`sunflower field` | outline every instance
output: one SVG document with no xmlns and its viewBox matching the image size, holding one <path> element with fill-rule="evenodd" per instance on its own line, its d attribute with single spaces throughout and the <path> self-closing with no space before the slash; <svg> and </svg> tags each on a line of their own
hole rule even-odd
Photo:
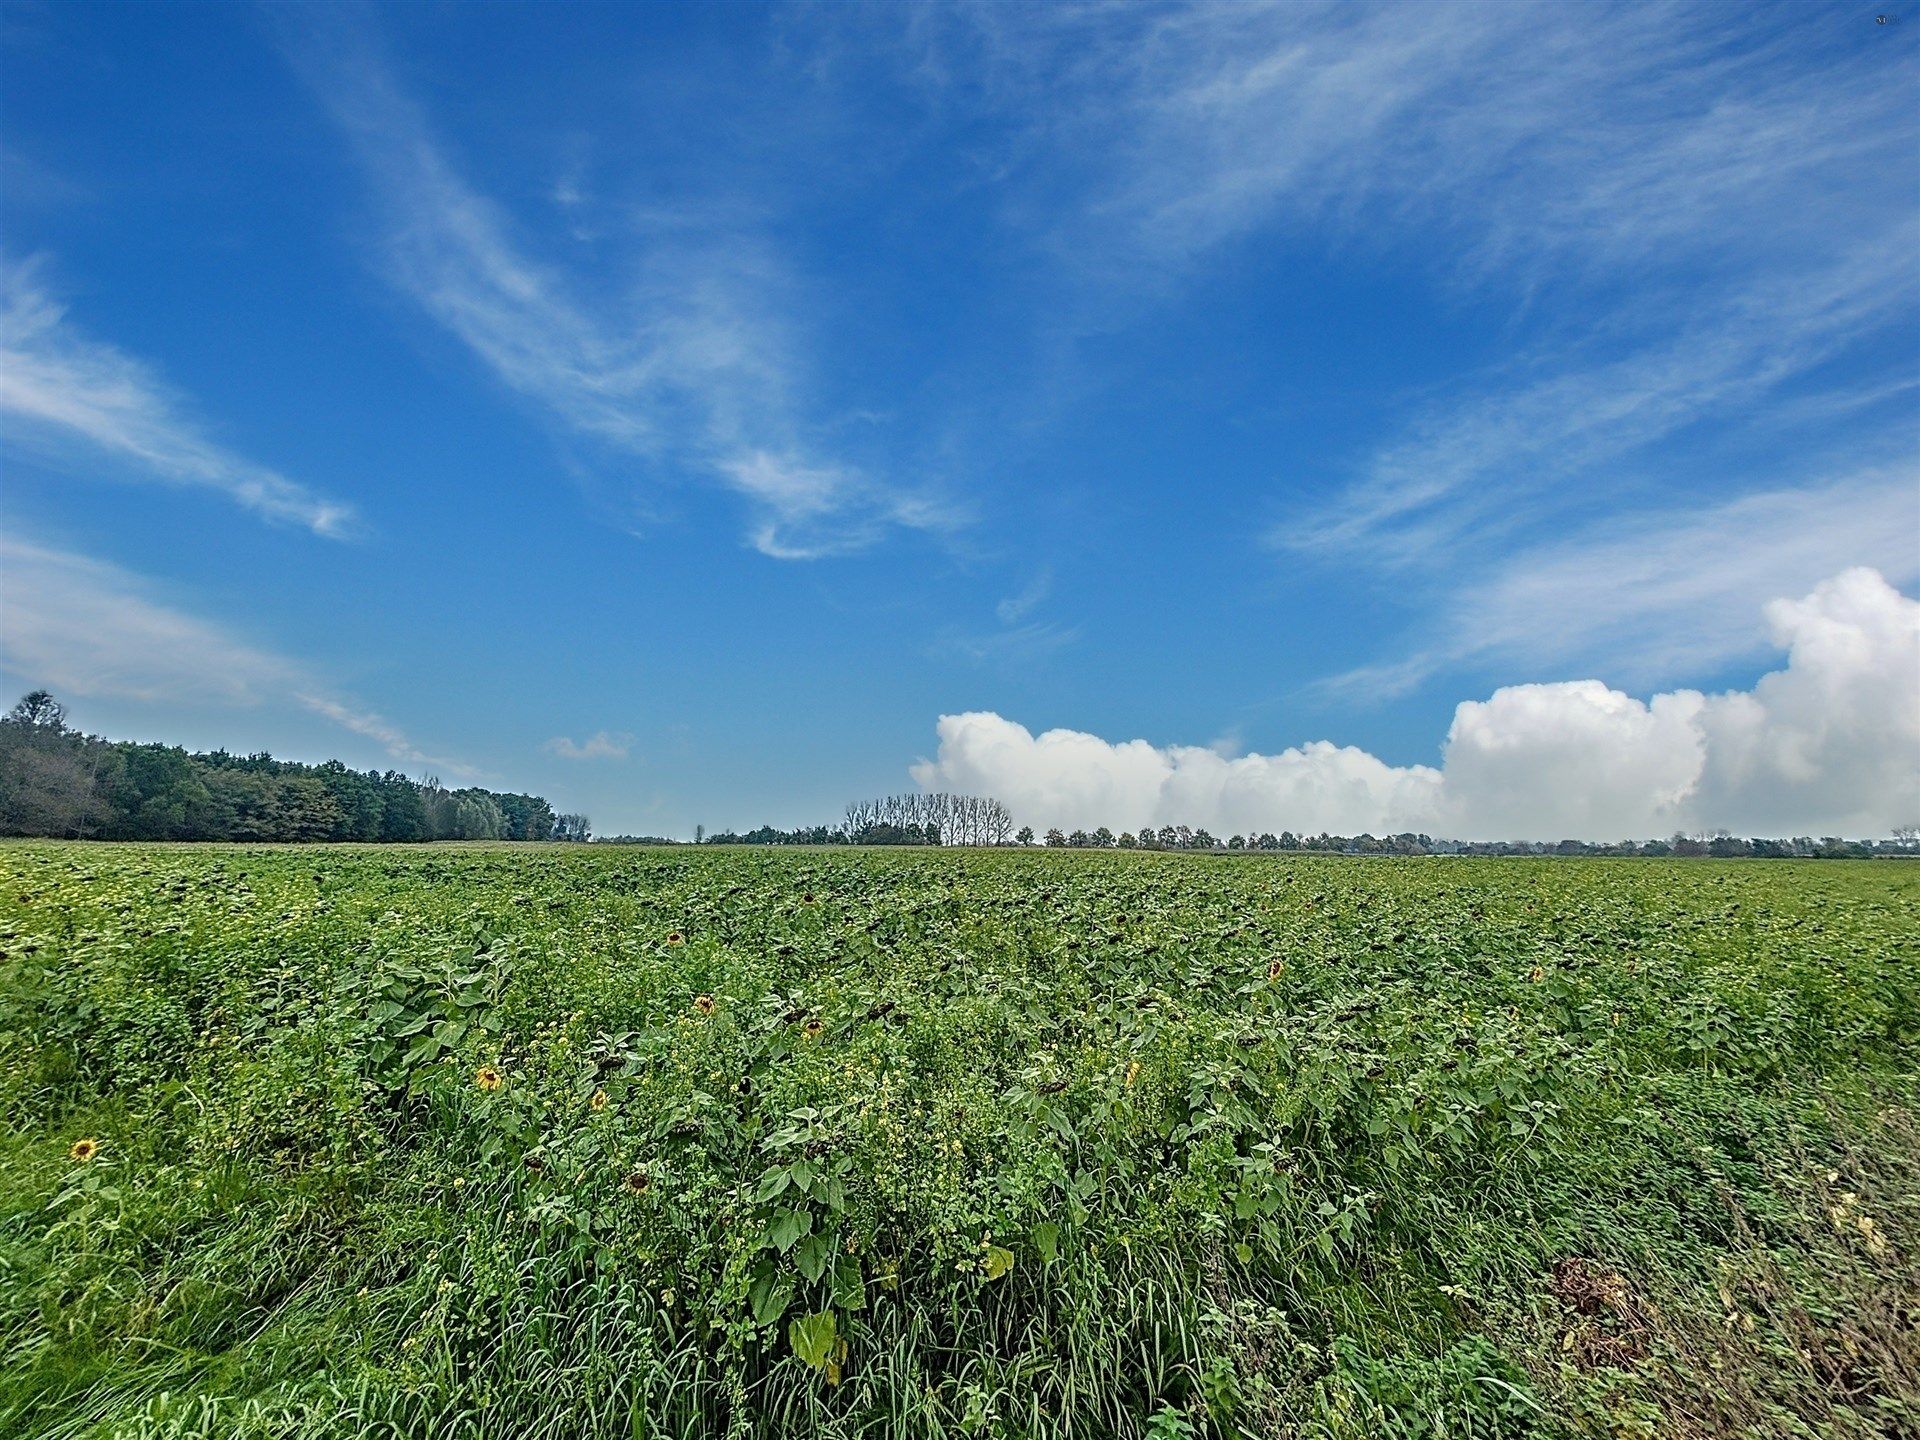
<svg viewBox="0 0 1920 1440">
<path fill-rule="evenodd" d="M 1896 862 L 1562 861 L 1025 851 L 456 846 L 278 847 L 0 845 L 0 1434 L 23 1437 L 1205 1437 L 1920 1437 L 1920 867 Z"/>
</svg>

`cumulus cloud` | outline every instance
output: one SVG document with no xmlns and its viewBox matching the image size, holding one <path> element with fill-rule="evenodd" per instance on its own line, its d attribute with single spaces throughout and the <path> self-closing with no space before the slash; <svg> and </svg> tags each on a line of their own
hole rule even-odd
<svg viewBox="0 0 1920 1440">
<path fill-rule="evenodd" d="M 925 788 L 994 795 L 1024 823 L 1069 828 L 1185 823 L 1225 832 L 1285 828 L 1309 832 L 1381 829 L 1381 817 L 1425 816 L 1434 813 L 1443 782 L 1440 772 L 1424 766 L 1394 767 L 1357 748 L 1316 742 L 1274 754 L 1231 757 L 1203 746 L 1158 747 L 1139 739 L 1115 744 L 1090 734 L 1058 728 L 1035 736 L 1024 727 L 989 711 L 940 717 L 938 756 L 913 767 L 914 778 Z"/>
<path fill-rule="evenodd" d="M 1641 700 L 1594 680 L 1512 686 L 1457 707 L 1440 767 L 1391 765 L 1365 751 L 1320 741 L 1272 754 L 1227 755 L 1206 747 L 1118 743 L 1073 730 L 1031 731 L 990 711 L 940 717 L 938 755 L 912 768 L 923 787 L 994 794 L 1024 823 L 1065 828 L 1183 823 L 1223 833 L 1289 829 L 1302 833 L 1419 832 L 1470 839 L 1616 839 L 1719 826 L 1750 834 L 1880 834 L 1920 819 L 1920 604 L 1898 593 L 1876 570 L 1860 567 L 1836 575 L 1799 600 L 1776 600 L 1766 608 L 1772 636 L 1788 660 L 1749 690 L 1714 695 L 1681 689 Z"/>
<path fill-rule="evenodd" d="M 1731 827 L 1752 830 L 1775 808 L 1806 817 L 1832 816 L 1834 826 L 1859 834 L 1920 818 L 1920 605 L 1896 593 L 1872 570 L 1855 569 L 1819 587 L 1804 600 L 1775 600 L 1766 611 L 1777 642 L 1789 650 L 1789 666 L 1762 678 L 1751 693 L 1717 696 L 1702 709 L 1708 760 L 1702 774 L 1698 803 Z"/>
<path fill-rule="evenodd" d="M 462 776 L 476 773 L 460 762 L 426 754 L 389 721 L 354 698 L 333 693 L 301 663 L 245 641 L 222 626 L 158 600 L 139 578 L 109 563 L 8 536 L 0 541 L 0 669 L 19 684 L 49 688 L 59 694 L 150 703 L 194 702 L 242 709 L 287 701 L 378 744 L 389 757 L 410 764 L 429 764 Z"/>
<path fill-rule="evenodd" d="M 212 441 L 183 412 L 180 404 L 147 365 L 79 331 L 39 278 L 39 266 L 29 263 L 0 265 L 0 411 L 9 419 L 9 440 L 61 457 L 73 449 L 110 457 L 134 473 L 175 484 L 212 489 L 270 520 L 299 525 L 327 538 L 345 538 L 356 526 L 352 507 L 317 495 L 305 487 Z"/>
<path fill-rule="evenodd" d="M 546 741 L 542 747 L 547 752 L 564 759 L 573 760 L 624 759 L 628 756 L 634 738 L 627 734 L 615 734 L 602 730 L 596 732 L 582 743 L 565 736 L 557 736 Z"/>
</svg>

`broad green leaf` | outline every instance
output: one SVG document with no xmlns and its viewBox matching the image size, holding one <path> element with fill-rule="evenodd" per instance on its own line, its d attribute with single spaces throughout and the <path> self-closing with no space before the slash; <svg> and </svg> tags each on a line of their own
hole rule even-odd
<svg viewBox="0 0 1920 1440">
<path fill-rule="evenodd" d="M 794 1284 L 791 1278 L 774 1273 L 762 1277 L 750 1288 L 749 1301 L 756 1324 L 763 1326 L 774 1323 L 786 1310 L 792 1299 Z"/>
<path fill-rule="evenodd" d="M 767 1228 L 767 1238 L 782 1254 L 791 1249 L 798 1240 L 813 1229 L 813 1217 L 809 1211 L 788 1210 L 777 1211 Z"/>
<path fill-rule="evenodd" d="M 835 1311 L 827 1310 L 795 1319 L 789 1324 L 788 1335 L 793 1353 L 805 1364 L 816 1369 L 823 1368 L 832 1358 L 838 1336 Z"/>
<path fill-rule="evenodd" d="M 850 1311 L 857 1311 L 865 1308 L 864 1280 L 859 1262 L 855 1256 L 842 1254 L 836 1259 L 832 1280 L 833 1303 L 839 1308 Z"/>
<path fill-rule="evenodd" d="M 836 1237 L 832 1231 L 813 1234 L 799 1244 L 794 1253 L 795 1266 L 809 1282 L 818 1282 L 833 1259 Z"/>
</svg>

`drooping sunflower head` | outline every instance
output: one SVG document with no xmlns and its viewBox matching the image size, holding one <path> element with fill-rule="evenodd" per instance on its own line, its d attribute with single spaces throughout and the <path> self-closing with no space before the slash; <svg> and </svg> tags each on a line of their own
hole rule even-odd
<svg viewBox="0 0 1920 1440">
<path fill-rule="evenodd" d="M 492 1065 L 482 1065 L 475 1070 L 474 1084 L 483 1091 L 493 1092 L 502 1088 L 504 1081 L 500 1072 Z"/>
<path fill-rule="evenodd" d="M 83 1138 L 74 1142 L 69 1151 L 70 1158 L 77 1162 L 87 1162 L 94 1158 L 100 1150 L 99 1142 L 92 1138 Z"/>
</svg>

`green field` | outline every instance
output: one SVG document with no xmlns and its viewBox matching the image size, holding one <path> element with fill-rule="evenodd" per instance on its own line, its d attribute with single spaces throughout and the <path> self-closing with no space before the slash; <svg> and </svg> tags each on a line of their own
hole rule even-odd
<svg viewBox="0 0 1920 1440">
<path fill-rule="evenodd" d="M 0 862 L 0 1433 L 12 1436 L 1436 1436 L 1920 1435 L 1920 867 L 1889 862 L 1777 863 L 548 847 L 272 848 L 6 844 Z"/>
</svg>

